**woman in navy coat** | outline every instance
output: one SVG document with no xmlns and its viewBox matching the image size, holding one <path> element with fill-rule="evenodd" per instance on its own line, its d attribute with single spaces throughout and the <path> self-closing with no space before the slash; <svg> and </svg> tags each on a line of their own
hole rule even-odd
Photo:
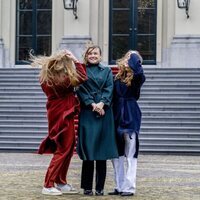
<svg viewBox="0 0 200 200">
<path fill-rule="evenodd" d="M 118 144 L 118 149 L 120 157 L 112 160 L 113 166 L 114 166 L 116 187 L 114 191 L 108 194 L 113 195 L 129 196 L 134 195 L 136 188 L 136 178 L 137 160 L 139 145 L 139 141 L 138 137 L 141 123 L 141 111 L 137 102 L 140 96 L 140 91 L 141 87 L 145 80 L 142 65 L 142 58 L 137 51 L 128 51 L 125 56 L 117 61 L 119 71 L 115 78 L 114 87 L 114 94 L 113 107 L 115 119 L 115 125 L 116 133 Z M 124 172 L 124 161 L 125 157 L 127 162 L 127 170 L 128 171 Z"/>
</svg>

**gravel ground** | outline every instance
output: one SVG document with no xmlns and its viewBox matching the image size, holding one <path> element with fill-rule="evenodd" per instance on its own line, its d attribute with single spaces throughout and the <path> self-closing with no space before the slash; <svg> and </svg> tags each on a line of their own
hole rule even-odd
<svg viewBox="0 0 200 200">
<path fill-rule="evenodd" d="M 137 191 L 135 196 L 131 197 L 109 196 L 108 197 L 107 192 L 112 191 L 114 186 L 112 165 L 110 161 L 108 161 L 108 167 L 107 178 L 105 186 L 105 195 L 101 197 L 94 197 L 96 196 L 88 197 L 83 195 L 81 189 L 79 195 L 65 195 L 57 197 L 42 196 L 41 191 L 46 170 L 51 157 L 50 155 L 40 155 L 29 153 L 0 153 L 0 200 L 66 200 L 70 199 L 75 200 L 96 199 L 105 200 L 116 199 L 114 200 L 123 199 L 146 200 L 200 200 L 200 156 L 188 156 L 166 155 L 140 155 L 138 160 L 137 183 Z M 68 177 L 68 182 L 78 189 L 80 188 L 80 178 L 81 162 L 75 154 L 70 165 Z"/>
</svg>

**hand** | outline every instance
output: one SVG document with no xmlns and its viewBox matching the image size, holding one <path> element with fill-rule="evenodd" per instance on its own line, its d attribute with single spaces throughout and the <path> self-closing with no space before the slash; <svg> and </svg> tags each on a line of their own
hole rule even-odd
<svg viewBox="0 0 200 200">
<path fill-rule="evenodd" d="M 100 116 L 101 116 L 105 115 L 105 111 L 106 110 L 102 109 L 98 112 Z"/>
<path fill-rule="evenodd" d="M 100 102 L 96 104 L 97 108 L 102 109 L 103 109 L 104 105 L 104 103 L 102 102 Z"/>
<path fill-rule="evenodd" d="M 65 53 L 67 57 L 71 59 L 74 63 L 78 63 L 79 62 L 77 58 L 73 55 L 71 51 L 67 50 L 64 50 Z"/>
<path fill-rule="evenodd" d="M 104 103 L 102 102 L 97 103 L 99 104 L 93 103 L 91 104 L 92 108 L 92 112 L 93 111 L 97 112 L 100 116 L 103 116 L 105 114 L 105 110 L 103 109 Z"/>
<path fill-rule="evenodd" d="M 95 111 L 96 109 L 96 103 L 92 103 L 91 105 L 92 107 L 92 111 Z"/>
</svg>

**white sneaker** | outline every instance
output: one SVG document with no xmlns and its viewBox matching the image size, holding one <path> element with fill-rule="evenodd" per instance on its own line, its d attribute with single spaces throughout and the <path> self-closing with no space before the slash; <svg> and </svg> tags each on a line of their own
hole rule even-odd
<svg viewBox="0 0 200 200">
<path fill-rule="evenodd" d="M 49 188 L 43 187 L 42 192 L 42 194 L 47 195 L 51 195 L 55 196 L 58 195 L 62 195 L 62 192 L 56 188 L 54 187 Z"/>
<path fill-rule="evenodd" d="M 57 188 L 64 194 L 77 194 L 80 192 L 76 190 L 72 185 L 68 184 L 57 184 Z"/>
</svg>

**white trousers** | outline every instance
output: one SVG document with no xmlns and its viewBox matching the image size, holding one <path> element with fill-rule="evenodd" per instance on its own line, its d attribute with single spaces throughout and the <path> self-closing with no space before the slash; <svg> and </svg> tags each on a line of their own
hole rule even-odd
<svg viewBox="0 0 200 200">
<path fill-rule="evenodd" d="M 118 192 L 128 192 L 135 193 L 136 191 L 136 180 L 137 162 L 137 158 L 134 158 L 134 155 L 136 151 L 136 133 L 133 133 L 130 139 L 129 134 L 124 134 L 125 144 L 125 156 L 121 156 L 117 159 L 112 159 L 112 164 L 113 164 L 115 180 L 116 188 L 114 188 L 118 190 Z"/>
</svg>

